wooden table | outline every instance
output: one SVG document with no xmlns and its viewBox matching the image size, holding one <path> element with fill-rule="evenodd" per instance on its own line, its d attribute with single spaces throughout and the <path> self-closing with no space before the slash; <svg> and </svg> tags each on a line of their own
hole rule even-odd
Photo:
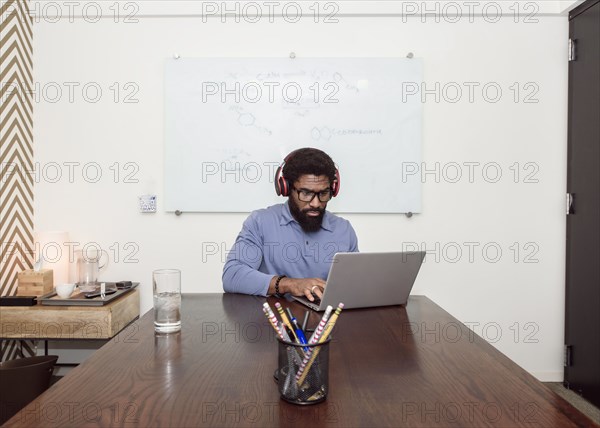
<svg viewBox="0 0 600 428">
<path fill-rule="evenodd" d="M 3 306 L 0 310 L 0 339 L 21 340 L 87 340 L 110 339 L 121 331 L 135 319 L 139 317 L 140 305 L 139 291 L 134 289 L 114 301 L 103 306 L 55 306 L 38 304 L 34 306 Z"/>
<path fill-rule="evenodd" d="M 277 365 L 277 342 L 261 308 L 264 298 L 231 294 L 188 294 L 183 299 L 183 327 L 180 333 L 167 336 L 154 336 L 152 310 L 142 317 L 135 335 L 121 339 L 120 334 L 10 420 L 6 426 L 59 426 L 63 427 L 98 426 L 188 427 L 199 426 L 371 427 L 376 426 L 503 426 L 545 427 L 594 426 L 593 422 L 424 296 L 412 296 L 407 306 L 343 311 L 330 346 L 330 391 L 326 402 L 312 406 L 298 406 L 281 401 L 272 376 Z M 297 315 L 303 312 L 297 303 L 287 303 Z M 309 325 L 317 324 L 318 314 L 312 313 Z"/>
</svg>

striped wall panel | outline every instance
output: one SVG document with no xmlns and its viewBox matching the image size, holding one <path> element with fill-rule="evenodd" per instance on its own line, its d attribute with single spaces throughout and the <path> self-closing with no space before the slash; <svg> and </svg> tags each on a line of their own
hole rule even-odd
<svg viewBox="0 0 600 428">
<path fill-rule="evenodd" d="M 0 258 L 0 295 L 16 295 L 17 273 L 32 266 L 33 228 L 33 176 L 26 172 L 33 170 L 33 98 L 31 90 L 33 85 L 32 42 L 32 21 L 28 12 L 29 0 L 0 0 L 0 226 Z M 33 354 L 32 342 L 27 341 L 2 341 L 0 347 L 0 360 L 4 360 Z"/>
</svg>

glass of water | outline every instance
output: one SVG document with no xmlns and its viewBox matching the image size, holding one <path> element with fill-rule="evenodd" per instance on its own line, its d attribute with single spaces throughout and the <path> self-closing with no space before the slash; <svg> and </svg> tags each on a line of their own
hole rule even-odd
<svg viewBox="0 0 600 428">
<path fill-rule="evenodd" d="M 181 274 L 180 270 L 174 269 L 163 269 L 153 271 L 153 286 L 155 322 L 154 320 L 155 331 L 159 333 L 169 333 L 176 332 L 181 330 Z"/>
</svg>

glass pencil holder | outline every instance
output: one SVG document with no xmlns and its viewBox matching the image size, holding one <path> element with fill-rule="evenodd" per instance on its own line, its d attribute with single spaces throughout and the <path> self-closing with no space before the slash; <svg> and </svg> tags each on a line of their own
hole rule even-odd
<svg viewBox="0 0 600 428">
<path fill-rule="evenodd" d="M 316 404 L 325 400 L 329 389 L 328 375 L 329 367 L 329 347 L 331 336 L 325 342 L 312 344 L 301 344 L 288 342 L 278 338 L 278 369 L 275 376 L 278 384 L 278 388 L 282 399 L 293 404 L 304 405 Z"/>
</svg>

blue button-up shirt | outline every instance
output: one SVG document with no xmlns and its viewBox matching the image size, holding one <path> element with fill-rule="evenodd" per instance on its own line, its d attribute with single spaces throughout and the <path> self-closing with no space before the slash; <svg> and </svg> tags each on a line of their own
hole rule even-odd
<svg viewBox="0 0 600 428">
<path fill-rule="evenodd" d="M 356 234 L 349 221 L 326 211 L 319 231 L 307 233 L 293 217 L 287 202 L 252 212 L 245 221 L 225 264 L 222 277 L 224 291 L 267 296 L 269 284 L 274 275 L 285 275 L 291 278 L 327 278 L 329 270 L 334 254 L 341 252 L 358 252 L 358 246 Z"/>
</svg>

